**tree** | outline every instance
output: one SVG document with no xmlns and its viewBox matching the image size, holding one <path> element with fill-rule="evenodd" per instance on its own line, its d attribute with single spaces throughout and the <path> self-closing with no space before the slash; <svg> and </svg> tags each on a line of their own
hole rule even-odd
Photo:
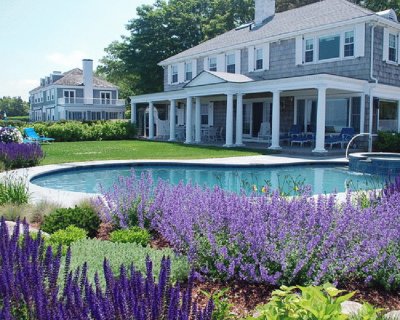
<svg viewBox="0 0 400 320">
<path fill-rule="evenodd" d="M 1 98 L 0 99 L 0 112 L 6 112 L 7 116 L 24 116 L 28 115 L 29 111 L 29 107 L 28 103 L 22 100 L 21 97 L 5 97 Z"/>
</svg>

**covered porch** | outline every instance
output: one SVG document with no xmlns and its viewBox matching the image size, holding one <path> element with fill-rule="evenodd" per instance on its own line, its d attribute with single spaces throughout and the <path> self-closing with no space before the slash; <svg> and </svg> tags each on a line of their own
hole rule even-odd
<svg viewBox="0 0 400 320">
<path fill-rule="evenodd" d="M 142 127 L 142 135 L 151 140 L 157 138 L 173 141 L 179 140 L 189 144 L 196 143 L 223 144 L 226 148 L 256 143 L 273 150 L 279 150 L 284 146 L 295 146 L 291 136 L 291 128 L 296 127 L 298 131 L 295 136 L 311 137 L 305 144 L 301 141 L 301 147 L 308 146 L 315 153 L 325 153 L 329 147 L 330 136 L 339 134 L 342 128 L 354 128 L 354 133 L 373 132 L 379 128 L 379 124 L 389 123 L 391 127 L 396 126 L 399 131 L 400 97 L 392 87 L 376 85 L 371 89 L 371 85 L 365 81 L 329 75 L 316 75 L 284 79 L 255 81 L 243 75 L 232 75 L 224 73 L 203 71 L 181 90 L 131 97 L 132 121 Z M 379 115 L 379 107 L 374 107 L 378 98 L 384 98 L 391 102 L 385 117 L 397 118 L 384 122 Z M 396 110 L 391 110 L 394 102 Z"/>
</svg>

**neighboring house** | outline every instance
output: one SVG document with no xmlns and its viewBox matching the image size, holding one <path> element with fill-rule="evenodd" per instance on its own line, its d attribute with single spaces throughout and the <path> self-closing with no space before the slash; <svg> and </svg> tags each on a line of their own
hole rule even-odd
<svg viewBox="0 0 400 320">
<path fill-rule="evenodd" d="M 118 88 L 114 85 L 100 78 L 93 75 L 93 61 L 88 59 L 83 59 L 83 70 L 76 68 L 64 73 L 56 71 L 44 78 L 40 80 L 40 86 L 30 91 L 30 121 L 80 120 L 97 120 L 120 119 L 124 119 L 125 104 L 125 100 L 118 99 Z"/>
<path fill-rule="evenodd" d="M 262 123 L 268 123 L 272 134 L 271 149 L 280 149 L 280 138 L 294 124 L 300 125 L 304 132 L 314 132 L 316 137 L 314 152 L 325 152 L 325 136 L 328 130 L 338 132 L 344 127 L 353 127 L 356 132 L 371 133 L 381 130 L 400 131 L 400 25 L 393 10 L 376 13 L 344 0 L 326 0 L 281 13 L 275 13 L 275 0 L 255 0 L 255 21 L 237 28 L 158 63 L 164 68 L 164 92 L 131 97 L 132 120 L 140 126 L 144 119 L 150 123 L 157 123 L 160 113 L 163 121 L 170 119 L 169 140 L 176 140 L 178 125 L 185 125 L 185 143 L 200 143 L 203 139 L 201 131 L 204 126 L 224 127 L 225 146 L 243 145 L 243 141 L 257 139 Z M 150 140 L 156 136 L 154 125 L 145 125 L 149 128 L 143 132 Z M 139 112 L 144 104 L 147 108 L 144 114 Z"/>
</svg>

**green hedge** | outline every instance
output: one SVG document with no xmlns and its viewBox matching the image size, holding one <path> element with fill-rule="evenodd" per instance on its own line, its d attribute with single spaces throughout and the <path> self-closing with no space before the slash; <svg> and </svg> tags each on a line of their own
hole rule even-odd
<svg viewBox="0 0 400 320">
<path fill-rule="evenodd" d="M 378 140 L 376 144 L 377 151 L 386 152 L 400 152 L 400 133 L 384 132 L 378 132 Z"/>
<path fill-rule="evenodd" d="M 136 135 L 136 127 L 127 121 L 92 121 L 88 122 L 70 121 L 61 121 L 57 122 L 37 122 L 30 124 L 38 134 L 53 138 L 58 142 L 83 141 L 117 140 L 122 140 L 134 138 Z"/>
</svg>

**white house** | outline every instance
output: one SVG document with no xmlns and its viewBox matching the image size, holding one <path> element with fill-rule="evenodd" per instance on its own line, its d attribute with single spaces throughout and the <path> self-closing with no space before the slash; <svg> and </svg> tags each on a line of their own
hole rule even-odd
<svg viewBox="0 0 400 320">
<path fill-rule="evenodd" d="M 118 88 L 114 85 L 98 77 L 93 75 L 93 61 L 89 59 L 83 59 L 83 70 L 76 68 L 64 73 L 56 71 L 44 78 L 40 79 L 40 86 L 30 91 L 30 121 L 37 121 L 76 120 L 97 120 L 120 119 L 124 119 L 125 104 L 125 100 L 118 98 Z"/>
<path fill-rule="evenodd" d="M 172 141 L 182 135 L 188 144 L 202 142 L 206 137 L 201 133 L 205 127 L 223 128 L 225 147 L 240 146 L 247 140 L 258 140 L 261 126 L 269 125 L 272 136 L 270 149 L 281 149 L 281 136 L 295 123 L 305 132 L 315 131 L 315 145 L 313 152 L 321 153 L 326 152 L 326 130 L 338 132 L 344 127 L 353 127 L 356 132 L 371 133 L 381 130 L 400 131 L 400 25 L 393 10 L 376 13 L 344 0 L 326 0 L 281 13 L 275 13 L 275 0 L 255 0 L 255 20 L 158 63 L 164 68 L 164 92 L 131 97 L 132 121 L 149 127 L 142 134 L 153 140 L 159 132 L 159 126 L 169 124 L 167 132 L 160 130 Z M 145 113 L 138 112 L 144 105 Z M 144 121 L 144 114 L 148 114 L 148 120 Z"/>
</svg>

